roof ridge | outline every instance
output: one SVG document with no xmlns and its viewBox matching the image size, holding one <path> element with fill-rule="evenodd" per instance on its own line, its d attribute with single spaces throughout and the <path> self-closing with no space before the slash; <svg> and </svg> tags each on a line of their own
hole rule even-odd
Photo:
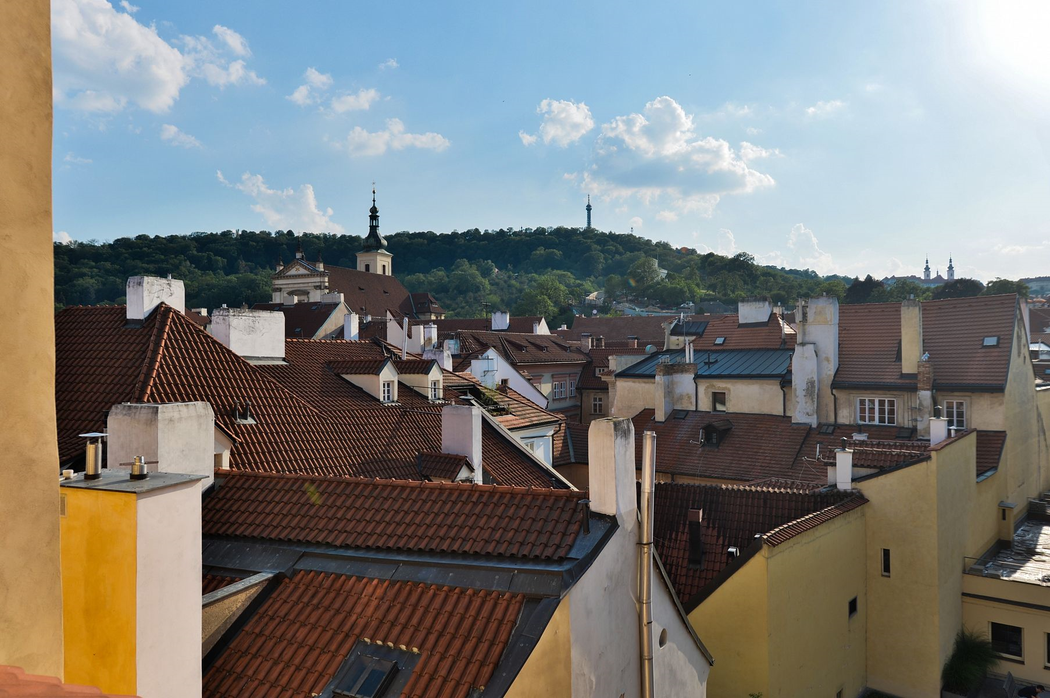
<svg viewBox="0 0 1050 698">
<path fill-rule="evenodd" d="M 844 513 L 869 501 L 860 492 L 855 492 L 851 495 L 827 507 L 806 514 L 774 528 L 760 536 L 764 543 L 778 533 L 782 533 L 791 527 L 800 525 L 813 519 L 833 512 L 838 513 Z M 793 537 L 789 536 L 770 545 L 778 545 Z"/>
<path fill-rule="evenodd" d="M 171 317 L 175 309 L 162 301 L 156 308 L 157 315 L 149 342 L 150 352 L 149 357 L 142 367 L 137 383 L 136 400 L 140 402 L 148 402 L 163 354 L 167 336 L 171 323 Z"/>
</svg>

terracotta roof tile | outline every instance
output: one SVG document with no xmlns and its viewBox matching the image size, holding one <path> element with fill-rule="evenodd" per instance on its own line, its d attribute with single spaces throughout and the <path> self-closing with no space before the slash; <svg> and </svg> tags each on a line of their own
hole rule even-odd
<svg viewBox="0 0 1050 698">
<path fill-rule="evenodd" d="M 976 473 L 978 477 L 998 468 L 1007 436 L 1006 431 L 992 431 L 978 430 L 977 434 L 976 455 Z"/>
<path fill-rule="evenodd" d="M 756 536 L 769 534 L 768 543 L 778 545 L 792 537 L 867 501 L 854 492 L 800 490 L 738 486 L 660 482 L 655 486 L 654 535 L 657 550 L 679 595 L 687 604 L 731 562 L 728 547 L 734 546 L 742 553 L 755 542 Z M 701 565 L 689 565 L 689 510 L 702 510 L 701 536 L 704 553 Z M 805 518 L 822 511 L 819 517 Z"/>
<path fill-rule="evenodd" d="M 409 292 L 396 277 L 325 264 L 325 270 L 328 274 L 329 292 L 342 292 L 346 305 L 356 313 L 384 320 L 388 311 L 396 318 L 416 316 Z"/>
<path fill-rule="evenodd" d="M 713 316 L 702 335 L 693 341 L 693 347 L 699 350 L 730 349 L 794 349 L 796 336 L 795 331 L 774 312 L 766 323 L 759 325 L 740 325 L 736 315 Z"/>
<path fill-rule="evenodd" d="M 326 364 L 334 373 L 342 375 L 378 375 L 390 360 L 386 358 L 380 357 L 367 359 L 345 360 L 333 361 Z"/>
<path fill-rule="evenodd" d="M 278 303 L 257 303 L 253 305 L 253 309 L 282 312 L 285 317 L 285 331 L 287 337 L 306 338 L 317 338 L 318 332 L 340 306 L 340 303 L 304 302 L 289 305 Z M 342 332 L 341 324 L 339 329 L 340 337 Z"/>
<path fill-rule="evenodd" d="M 598 390 L 608 390 L 608 385 L 601 377 L 601 369 L 609 369 L 609 356 L 632 355 L 644 355 L 648 354 L 645 348 L 631 347 L 624 347 L 616 348 L 609 348 L 591 349 L 587 354 L 591 361 L 583 367 L 577 385 L 577 389 Z"/>
<path fill-rule="evenodd" d="M 524 595 L 387 580 L 380 580 L 309 571 L 282 581 L 204 676 L 203 695 L 209 698 L 308 698 L 321 692 L 334 676 L 358 641 L 388 644 L 419 652 L 419 661 L 400 696 L 466 698 L 472 689 L 484 687 L 490 680 L 504 652 L 522 611 Z"/>
<path fill-rule="evenodd" d="M 491 332 L 491 318 L 448 318 L 434 321 L 437 326 L 439 334 L 450 335 L 460 331 L 481 332 Z M 543 316 L 510 316 L 508 328 L 501 332 L 533 334 L 534 324 L 544 320 Z"/>
<path fill-rule="evenodd" d="M 229 536 L 357 548 L 507 556 L 523 558 L 562 559 L 568 554 L 580 530 L 582 511 L 577 503 L 587 495 L 575 490 L 530 489 L 484 485 L 255 474 L 231 474 L 203 504 L 203 534 L 213 536 Z"/>
<path fill-rule="evenodd" d="M 552 364 L 556 363 L 579 364 L 586 363 L 589 358 L 578 349 L 570 346 L 557 336 L 499 332 L 462 331 L 457 333 L 460 344 L 460 354 L 471 354 L 491 347 L 512 364 Z"/>
<path fill-rule="evenodd" d="M 454 480 L 464 467 L 473 470 L 465 456 L 445 454 L 438 452 L 425 452 L 419 454 L 418 461 L 420 473 L 430 479 Z"/>
<path fill-rule="evenodd" d="M 241 577 L 206 573 L 202 575 L 202 595 L 206 595 L 212 592 L 223 588 L 238 581 L 240 581 Z"/>
<path fill-rule="evenodd" d="M 602 337 L 607 341 L 627 340 L 630 336 L 638 337 L 638 344 L 643 348 L 650 343 L 659 349 L 663 348 L 665 335 L 663 323 L 673 320 L 675 316 L 640 316 L 596 317 L 578 316 L 574 318 L 572 327 L 567 330 L 558 330 L 557 334 L 565 339 L 578 342 L 584 333 L 588 333 L 595 337 Z M 708 316 L 698 315 L 687 315 L 686 320 L 699 320 L 708 319 Z"/>
<path fill-rule="evenodd" d="M 93 696 L 97 698 L 133 698 L 130 696 L 108 693 L 104 693 L 96 687 L 63 683 L 60 679 L 54 677 L 28 674 L 18 667 L 0 665 L 0 697 L 6 698 L 27 697 L 32 696 L 36 698 L 61 698 L 81 696 Z"/>
</svg>

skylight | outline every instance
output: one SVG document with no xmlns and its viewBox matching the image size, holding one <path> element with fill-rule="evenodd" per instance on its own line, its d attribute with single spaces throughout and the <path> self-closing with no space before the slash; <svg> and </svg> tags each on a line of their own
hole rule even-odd
<svg viewBox="0 0 1050 698">
<path fill-rule="evenodd" d="M 725 342 L 726 338 L 724 337 L 717 337 L 714 341 L 714 345 L 718 346 L 719 345 L 723 345 Z"/>
<path fill-rule="evenodd" d="M 994 347 L 999 345 L 999 336 L 985 336 L 982 342 L 982 346 L 987 347 Z"/>
<path fill-rule="evenodd" d="M 398 667 L 395 662 L 367 655 L 360 655 L 352 661 L 345 676 L 338 683 L 333 690 L 334 696 L 345 696 L 355 698 L 378 698 L 384 694 L 398 671 Z"/>
</svg>

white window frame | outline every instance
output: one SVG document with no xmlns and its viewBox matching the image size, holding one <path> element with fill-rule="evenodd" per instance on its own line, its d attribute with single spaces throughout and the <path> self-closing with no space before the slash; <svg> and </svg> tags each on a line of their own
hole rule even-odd
<svg viewBox="0 0 1050 698">
<path fill-rule="evenodd" d="M 592 398 L 592 414 L 596 415 L 600 415 L 604 414 L 604 400 L 602 395 L 594 395 Z"/>
<path fill-rule="evenodd" d="M 439 400 L 442 398 L 441 389 L 441 380 L 430 380 L 430 400 Z"/>
<path fill-rule="evenodd" d="M 557 400 L 563 400 L 566 396 L 566 380 L 556 380 L 552 382 L 552 399 Z"/>
<path fill-rule="evenodd" d="M 385 403 L 393 402 L 395 398 L 394 387 L 394 381 L 385 380 L 381 382 L 381 401 Z"/>
<path fill-rule="evenodd" d="M 568 377 L 568 397 L 576 397 L 576 377 Z"/>
<path fill-rule="evenodd" d="M 948 421 L 948 426 L 963 430 L 966 430 L 967 406 L 966 400 L 944 400 L 942 407 L 942 414 Z M 961 411 L 961 419 L 957 418 Z"/>
<path fill-rule="evenodd" d="M 897 426 L 897 398 L 873 397 L 858 397 L 855 402 L 856 414 L 856 423 L 862 424 Z M 892 411 L 892 421 L 888 418 Z"/>
</svg>

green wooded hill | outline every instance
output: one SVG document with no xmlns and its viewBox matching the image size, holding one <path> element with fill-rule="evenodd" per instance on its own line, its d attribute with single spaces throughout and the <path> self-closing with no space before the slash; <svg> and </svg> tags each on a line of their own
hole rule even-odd
<svg viewBox="0 0 1050 698">
<path fill-rule="evenodd" d="M 760 266 L 744 252 L 732 257 L 677 248 L 639 236 L 559 227 L 521 231 L 401 232 L 387 236 L 395 274 L 411 291 L 430 291 L 453 317 L 478 317 L 503 307 L 518 315 L 542 315 L 559 324 L 572 318 L 571 306 L 593 291 L 604 289 L 609 297 L 668 307 L 715 301 L 731 303 L 749 295 L 766 295 L 790 307 L 799 296 L 825 293 L 846 299 L 850 278 L 823 277 L 809 270 L 791 270 Z M 295 234 L 290 231 L 225 231 L 217 233 L 122 238 L 106 243 L 55 244 L 55 298 L 57 306 L 123 303 L 127 277 L 135 275 L 172 276 L 186 281 L 187 306 L 212 308 L 270 301 L 270 277 L 279 258 L 290 262 L 300 241 L 309 262 L 322 258 L 325 263 L 356 268 L 356 256 L 363 239 L 356 235 Z M 861 301 L 890 299 L 877 281 L 871 280 Z M 659 269 L 669 272 L 662 279 Z"/>
</svg>

